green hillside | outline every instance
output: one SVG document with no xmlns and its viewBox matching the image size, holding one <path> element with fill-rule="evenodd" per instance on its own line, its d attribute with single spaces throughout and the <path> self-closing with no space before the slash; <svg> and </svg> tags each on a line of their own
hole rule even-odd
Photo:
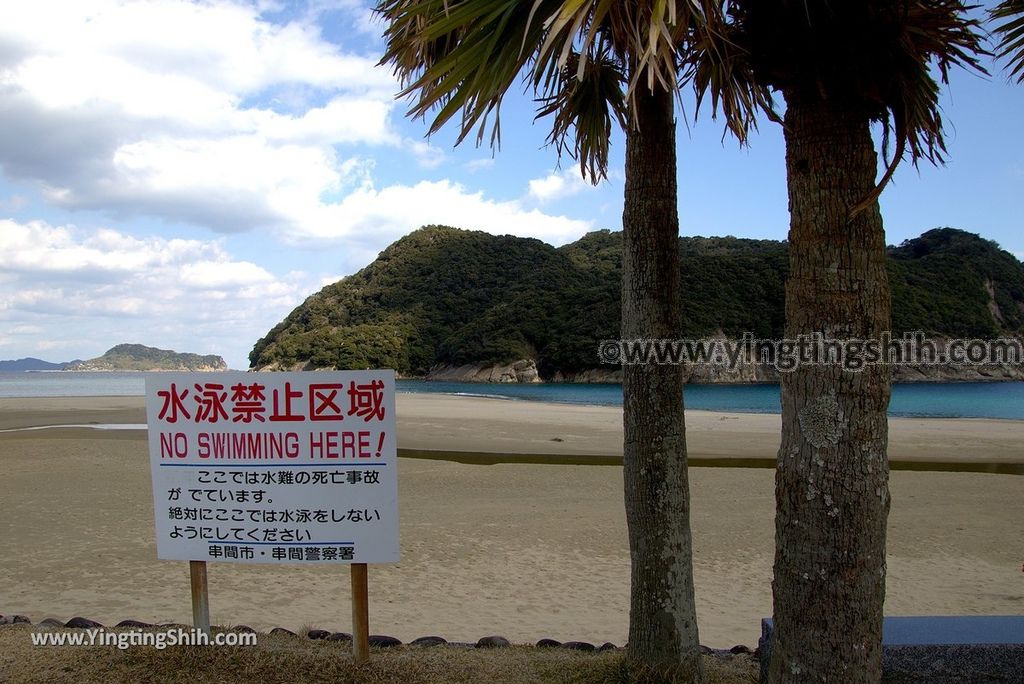
<svg viewBox="0 0 1024 684">
<path fill-rule="evenodd" d="M 924 330 L 930 332 L 942 332 L 955 337 L 990 337 L 1005 333 L 1020 333 L 1024 328 L 1024 267 L 1013 255 L 999 248 L 997 244 L 970 233 L 949 228 L 932 230 L 889 251 L 891 257 L 889 270 L 893 296 L 894 324 L 901 330 Z"/>
<path fill-rule="evenodd" d="M 253 368 L 345 368 L 390 367 L 409 375 L 423 375 L 436 365 L 505 363 L 524 358 L 535 359 L 542 378 L 597 367 L 596 342 L 618 336 L 621 272 L 621 232 L 597 231 L 558 249 L 539 241 L 429 225 L 393 243 L 369 266 L 311 296 L 255 345 L 249 359 Z M 1024 265 L 992 242 L 962 231 L 942 227 L 889 250 L 895 332 L 916 331 L 961 338 L 1024 333 Z M 787 244 L 779 241 L 697 237 L 679 239 L 682 253 L 683 337 L 699 337 L 720 333 L 736 338 L 748 331 L 761 338 L 782 337 L 784 317 L 783 285 L 787 266 Z"/>
</svg>

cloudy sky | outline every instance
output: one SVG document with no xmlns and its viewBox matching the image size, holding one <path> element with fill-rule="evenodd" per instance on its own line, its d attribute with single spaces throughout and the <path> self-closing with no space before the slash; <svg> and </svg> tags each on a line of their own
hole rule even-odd
<svg viewBox="0 0 1024 684">
<path fill-rule="evenodd" d="M 529 96 L 511 96 L 502 113 L 504 145 L 496 152 L 467 143 L 454 149 L 454 129 L 426 140 L 424 123 L 405 118 L 408 103 L 394 99 L 398 84 L 388 69 L 378 67 L 382 29 L 363 0 L 255 1 L 0 0 L 0 360 L 33 356 L 55 361 L 94 357 L 122 341 L 223 356 L 232 368 L 245 368 L 253 343 L 311 293 L 370 262 L 390 242 L 424 224 L 433 223 L 532 237 L 560 246 L 598 228 L 621 228 L 621 135 L 614 138 L 611 178 L 595 188 L 582 183 L 575 165 L 545 146 L 546 122 L 535 123 Z M 996 65 L 989 79 L 957 73 L 943 96 L 950 162 L 942 168 L 903 166 L 882 199 L 888 242 L 895 243 L 947 224 L 979 233 L 1024 258 L 1019 199 L 1024 180 L 1023 87 L 1011 85 Z M 679 133 L 680 212 L 682 233 L 783 239 L 787 221 L 782 138 L 776 125 L 765 122 L 747 150 L 722 137 L 721 125 L 687 109 Z"/>
</svg>

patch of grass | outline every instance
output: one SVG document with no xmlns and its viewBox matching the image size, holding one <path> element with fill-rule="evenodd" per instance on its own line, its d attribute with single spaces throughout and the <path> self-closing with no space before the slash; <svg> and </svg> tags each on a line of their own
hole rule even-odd
<svg viewBox="0 0 1024 684">
<path fill-rule="evenodd" d="M 39 628 L 29 625 L 0 627 L 0 681 L 23 682 L 130 682 L 200 684 L 271 682 L 349 682 L 353 684 L 469 684 L 482 683 L 622 684 L 644 680 L 630 677 L 622 652 L 590 653 L 559 649 L 538 649 L 528 645 L 501 649 L 468 649 L 455 647 L 372 649 L 370 662 L 360 666 L 353 664 L 350 645 L 282 635 L 260 634 L 256 647 L 213 647 L 176 646 L 159 650 L 149 645 L 120 650 L 113 646 L 50 647 L 32 646 L 30 634 Z M 725 660 L 704 656 L 709 684 L 752 684 L 757 681 L 757 662 L 744 655 Z"/>
</svg>

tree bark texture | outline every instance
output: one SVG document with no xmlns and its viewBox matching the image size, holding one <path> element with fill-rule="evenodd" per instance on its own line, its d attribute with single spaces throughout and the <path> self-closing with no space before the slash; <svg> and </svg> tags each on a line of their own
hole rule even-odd
<svg viewBox="0 0 1024 684">
<path fill-rule="evenodd" d="M 683 406 L 681 365 L 624 365 L 624 490 L 631 555 L 630 627 L 627 658 L 630 665 L 664 680 L 690 682 L 702 680 L 694 596 L 690 510 Z M 638 93 L 636 125 L 627 131 L 623 225 L 624 238 L 621 333 L 624 339 L 676 338 L 680 332 L 680 282 L 675 145 L 674 101 L 670 93 L 659 89 L 653 93 Z"/>
<path fill-rule="evenodd" d="M 775 628 L 769 676 L 773 682 L 878 682 L 881 678 L 881 637 L 886 568 L 885 545 L 889 504 L 887 444 L 887 410 L 890 394 L 890 368 L 877 364 L 856 372 L 837 365 L 803 365 L 782 377 L 782 437 L 776 472 L 776 549 L 773 586 Z M 851 218 L 849 211 L 873 189 L 878 164 L 867 117 L 858 116 L 813 94 L 786 92 L 785 134 L 790 214 L 790 270 L 786 286 L 786 338 L 815 333 L 834 339 L 876 339 L 889 328 L 891 310 L 882 219 L 877 202 Z"/>
</svg>

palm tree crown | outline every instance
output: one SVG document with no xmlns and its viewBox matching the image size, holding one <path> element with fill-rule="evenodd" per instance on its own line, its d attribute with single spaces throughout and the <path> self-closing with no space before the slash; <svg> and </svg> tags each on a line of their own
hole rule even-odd
<svg viewBox="0 0 1024 684">
<path fill-rule="evenodd" d="M 385 18 L 387 48 L 381 64 L 391 64 L 404 85 L 401 95 L 414 97 L 410 114 L 421 118 L 436 110 L 428 131 L 433 134 L 459 113 L 460 143 L 475 129 L 477 145 L 490 134 L 490 145 L 500 146 L 500 106 L 505 94 L 520 75 L 537 96 L 537 117 L 552 117 L 550 143 L 579 161 L 581 172 L 595 182 L 606 175 L 609 142 L 613 121 L 625 129 L 635 115 L 635 95 L 640 89 L 653 90 L 657 87 L 677 94 L 692 72 L 687 55 L 698 45 L 714 44 L 712 37 L 722 26 L 721 4 L 703 0 L 643 0 L 627 3 L 608 0 L 381 0 L 376 11 Z M 715 104 L 724 111 L 728 123 L 742 140 L 756 109 L 766 99 L 763 89 L 738 87 L 717 89 Z"/>
<path fill-rule="evenodd" d="M 944 163 L 946 151 L 939 100 L 940 86 L 930 69 L 936 66 L 941 84 L 947 84 L 950 68 L 957 66 L 986 74 L 978 59 L 985 54 L 979 20 L 966 16 L 975 8 L 957 0 L 877 0 L 870 2 L 808 2 L 804 0 L 732 0 L 727 6 L 733 20 L 717 52 L 739 54 L 735 68 L 747 70 L 740 76 L 791 95 L 819 97 L 883 125 L 883 152 L 887 152 L 890 140 L 896 143 L 890 166 L 873 193 L 854 209 L 859 211 L 876 199 L 907 152 L 913 164 L 922 159 L 939 164 Z M 1021 0 L 1006 0 L 1019 5 Z"/>
</svg>

